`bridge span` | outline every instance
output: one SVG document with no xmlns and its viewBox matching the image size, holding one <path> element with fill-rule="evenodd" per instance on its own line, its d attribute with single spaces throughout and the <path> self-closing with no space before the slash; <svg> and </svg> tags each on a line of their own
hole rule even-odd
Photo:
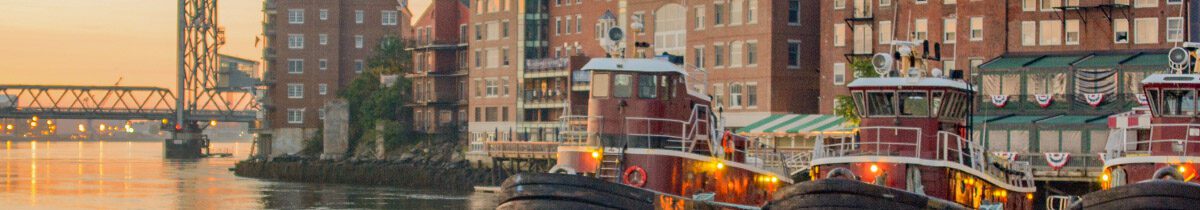
<svg viewBox="0 0 1200 210">
<path fill-rule="evenodd" d="M 154 120 L 167 119 L 174 122 L 176 113 L 176 96 L 170 89 L 154 87 L 99 86 L 26 85 L 0 85 L 0 118 L 24 118 L 39 117 L 49 119 L 103 119 L 126 120 Z M 215 96 L 223 100 L 211 100 L 207 103 L 190 108 L 189 118 L 193 120 L 229 122 L 255 122 L 258 103 L 251 92 L 223 92 Z"/>
</svg>

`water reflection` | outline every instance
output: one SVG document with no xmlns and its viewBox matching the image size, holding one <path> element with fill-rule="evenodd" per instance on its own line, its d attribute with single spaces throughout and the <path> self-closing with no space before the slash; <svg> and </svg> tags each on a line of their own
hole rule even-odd
<svg viewBox="0 0 1200 210">
<path fill-rule="evenodd" d="M 248 151 L 240 151 L 244 142 L 214 143 L 214 151 L 234 153 L 235 158 L 221 158 L 194 160 L 162 160 L 162 145 L 158 142 L 123 142 L 42 140 L 38 141 L 6 141 L 2 160 L 4 167 L 3 186 L 0 190 L 0 205 L 7 209 L 52 208 L 123 209 L 263 209 L 336 208 L 400 209 L 493 209 L 497 198 L 492 194 L 484 194 L 402 189 L 390 187 L 276 182 L 237 177 L 228 170 L 238 160 L 246 157 Z"/>
</svg>

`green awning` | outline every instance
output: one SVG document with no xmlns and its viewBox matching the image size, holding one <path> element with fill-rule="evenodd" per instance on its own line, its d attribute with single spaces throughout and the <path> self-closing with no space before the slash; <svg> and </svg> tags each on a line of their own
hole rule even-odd
<svg viewBox="0 0 1200 210">
<path fill-rule="evenodd" d="M 1166 54 L 1142 54 L 1133 58 L 1122 64 L 1122 65 L 1127 66 L 1138 66 L 1161 67 L 1166 68 L 1169 64 Z"/>
<path fill-rule="evenodd" d="M 1032 68 L 1066 68 L 1071 66 L 1075 62 L 1080 60 L 1084 56 L 1047 56 L 1030 63 L 1026 67 Z"/>
<path fill-rule="evenodd" d="M 1031 62 L 1037 60 L 1041 56 L 1025 56 L 1021 57 L 1004 57 L 998 58 L 984 64 L 979 67 L 981 69 L 1009 69 L 1020 68 L 1024 67 Z"/>
<path fill-rule="evenodd" d="M 805 115 L 787 114 L 785 115 L 772 115 L 751 124 L 743 128 L 737 130 L 738 133 L 747 134 L 779 133 L 802 134 L 808 134 L 831 131 L 847 131 L 853 129 L 845 125 L 846 119 L 833 115 Z"/>
<path fill-rule="evenodd" d="M 1032 124 L 1036 120 L 1041 119 L 1047 116 L 1033 116 L 1019 115 L 1017 116 L 1012 116 L 997 120 L 989 122 L 988 124 Z"/>
<path fill-rule="evenodd" d="M 979 115 L 975 116 L 971 116 L 971 120 L 973 124 L 982 124 L 988 121 L 996 118 L 1001 117 L 1002 116 L 990 116 Z"/>
<path fill-rule="evenodd" d="M 1042 120 L 1037 122 L 1037 124 L 1054 124 L 1058 125 L 1065 124 L 1107 124 L 1107 118 L 1099 116 L 1091 115 L 1064 115 Z"/>
<path fill-rule="evenodd" d="M 1129 54 L 1115 54 L 1113 55 L 1098 55 L 1090 57 L 1086 59 L 1075 64 L 1076 67 L 1087 68 L 1114 68 L 1123 62 L 1135 55 Z"/>
</svg>

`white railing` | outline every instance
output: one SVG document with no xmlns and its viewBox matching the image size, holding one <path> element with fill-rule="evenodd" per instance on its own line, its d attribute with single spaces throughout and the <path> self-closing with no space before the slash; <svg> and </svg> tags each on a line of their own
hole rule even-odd
<svg viewBox="0 0 1200 210">
<path fill-rule="evenodd" d="M 1115 139 L 1121 143 L 1115 148 L 1106 148 L 1107 158 L 1113 158 L 1131 156 L 1188 155 L 1196 152 L 1200 152 L 1200 124 L 1151 124 L 1151 133 L 1157 133 L 1159 136 L 1151 135 L 1150 139 L 1142 140 L 1135 138 L 1129 139 L 1127 133 L 1129 129 L 1116 129 L 1112 132 L 1120 132 L 1120 139 Z M 1172 132 L 1156 131 L 1158 129 L 1165 129 Z M 1163 146 L 1170 147 L 1164 150 Z M 1164 135 L 1171 137 L 1164 138 Z"/>
<path fill-rule="evenodd" d="M 924 160 L 943 161 L 962 165 L 1000 179 L 1015 186 L 1022 187 L 1033 187 L 1033 177 L 1029 162 L 999 162 L 1000 166 L 989 164 L 988 157 L 982 146 L 976 143 L 951 132 L 939 131 L 936 135 L 935 150 L 927 152 L 922 150 L 923 138 L 921 129 L 908 127 L 861 127 L 859 131 L 859 138 L 848 138 L 830 139 L 837 142 L 827 144 L 823 140 L 819 140 L 814 150 L 813 159 L 864 156 L 884 156 L 914 158 Z M 892 141 L 882 141 L 887 139 Z"/>
</svg>

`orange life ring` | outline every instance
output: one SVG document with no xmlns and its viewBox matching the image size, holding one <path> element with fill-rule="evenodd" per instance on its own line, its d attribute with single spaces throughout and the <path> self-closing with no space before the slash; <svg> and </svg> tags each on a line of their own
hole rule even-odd
<svg viewBox="0 0 1200 210">
<path fill-rule="evenodd" d="M 638 166 L 629 166 L 624 172 L 623 178 L 623 182 L 628 185 L 636 187 L 643 187 L 646 183 L 647 175 L 644 169 Z M 630 180 L 634 172 L 638 173 L 637 175 L 639 179 L 635 180 Z"/>
</svg>

